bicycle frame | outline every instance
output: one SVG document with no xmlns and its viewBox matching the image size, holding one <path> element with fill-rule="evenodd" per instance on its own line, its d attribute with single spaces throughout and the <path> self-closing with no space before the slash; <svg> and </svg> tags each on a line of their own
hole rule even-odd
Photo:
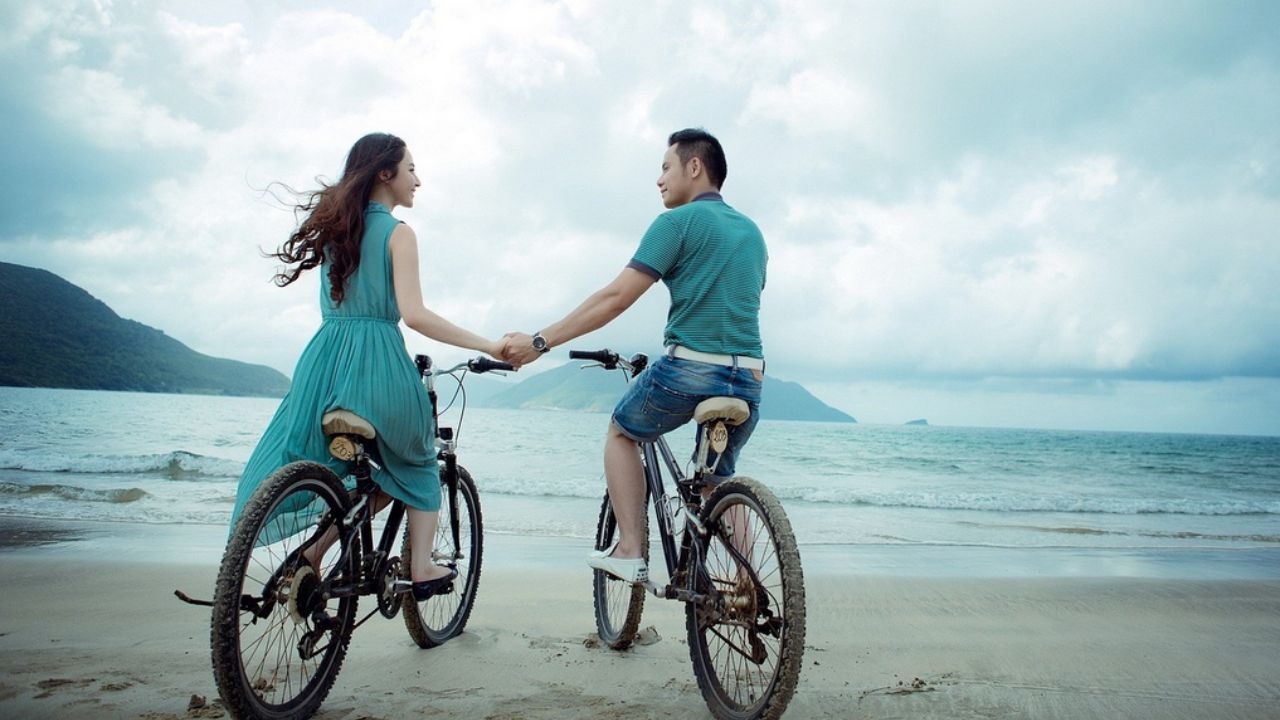
<svg viewBox="0 0 1280 720">
<path fill-rule="evenodd" d="M 651 579 L 645 586 L 655 597 L 705 604 L 720 594 L 713 589 L 709 594 L 697 591 L 698 581 L 688 570 L 702 571 L 707 538 L 720 528 L 705 526 L 699 518 L 703 500 L 701 491 L 708 468 L 701 464 L 690 477 L 686 477 L 663 435 L 654 441 L 638 443 L 642 457 L 648 497 L 654 508 L 669 581 L 665 588 L 659 588 Z M 648 358 L 641 353 L 628 360 L 607 350 L 591 352 L 571 351 L 570 358 L 593 360 L 604 369 L 622 369 L 629 381 L 647 366 Z M 754 567 L 732 543 L 726 543 L 726 549 L 736 562 L 759 584 L 759 578 Z M 701 426 L 694 457 L 706 458 L 701 445 L 707 441 L 703 431 L 705 424 Z M 663 466 L 675 483 L 676 495 L 668 495 L 663 477 Z M 684 523 L 677 546 L 675 523 L 682 514 Z"/>
<path fill-rule="evenodd" d="M 793 695 L 803 659 L 804 625 L 803 577 L 793 533 L 780 502 L 765 485 L 749 477 L 713 478 L 729 438 L 727 428 L 744 415 L 743 401 L 727 402 L 724 395 L 699 404 L 692 413 L 699 421 L 692 462 L 678 462 L 664 435 L 638 445 L 646 487 L 645 519 L 651 503 L 657 522 L 646 527 L 631 522 L 627 531 L 641 531 L 645 561 L 649 559 L 652 535 L 657 532 L 670 579 L 660 587 L 651 568 L 645 580 L 628 582 L 627 573 L 614 573 L 610 563 L 595 560 L 618 546 L 623 534 L 608 494 L 603 500 L 597 525 L 592 588 L 596 623 L 601 642 L 618 651 L 634 645 L 646 594 L 684 603 L 690 655 L 698 685 L 714 717 L 722 718 L 779 718 Z M 606 348 L 598 351 L 570 351 L 570 359 L 594 360 L 600 368 L 624 370 L 629 380 L 644 370 L 648 358 L 641 354 L 627 360 Z M 676 485 L 670 489 L 664 475 L 669 475 Z"/>
<path fill-rule="evenodd" d="M 374 552 L 372 519 L 375 512 L 370 507 L 371 500 L 377 497 L 379 489 L 372 479 L 372 469 L 378 467 L 376 462 L 364 448 L 363 443 L 358 443 L 359 450 L 353 462 L 356 481 L 356 502 L 339 525 L 347 534 L 346 550 L 334 567 L 342 567 L 356 539 L 353 535 L 359 531 L 362 565 L 358 583 L 328 588 L 326 597 L 339 598 L 352 595 L 374 594 L 380 590 L 379 585 L 383 581 L 407 506 L 401 500 L 390 498 L 388 519 Z M 455 562 L 462 557 L 458 497 L 458 483 L 457 442 L 452 428 L 439 426 L 438 397 L 435 388 L 435 377 L 451 374 L 478 361 L 464 362 L 446 370 L 434 370 L 431 358 L 425 355 L 416 355 L 415 361 L 430 401 L 438 445 L 437 460 L 443 464 L 442 475 L 450 511 L 450 529 L 456 554 L 450 560 Z M 303 547 L 321 536 L 320 530 Z"/>
<path fill-rule="evenodd" d="M 363 565 L 357 583 L 329 588 L 327 596 L 337 598 L 353 595 L 370 594 L 377 591 L 376 584 L 382 577 L 394 543 L 399 533 L 399 526 L 406 508 L 402 502 L 393 498 L 390 503 L 389 514 L 375 553 L 373 543 L 372 511 L 370 507 L 370 500 L 376 497 L 377 487 L 371 478 L 370 467 L 373 461 L 362 451 L 356 461 L 357 501 L 340 524 L 347 535 L 344 553 L 334 567 L 343 567 L 356 539 L 354 535 L 358 532 Z M 318 538 L 321 533 L 316 533 L 313 538 Z"/>
<path fill-rule="evenodd" d="M 699 489 L 703 484 L 701 471 L 686 479 L 664 436 L 654 441 L 640 444 L 648 492 L 658 523 L 658 531 L 669 576 L 669 585 L 661 590 L 651 581 L 646 588 L 657 597 L 692 602 L 701 602 L 707 600 L 707 594 L 698 592 L 695 578 L 687 572 L 691 569 L 701 570 L 706 539 L 720 528 L 705 526 L 699 519 L 702 499 Z M 751 577 L 756 583 L 760 582 L 756 570 L 733 543 L 726 543 L 725 549 Z M 667 494 L 659 459 L 675 482 L 677 494 L 673 496 Z M 673 522 L 683 514 L 684 526 L 677 548 Z M 671 508 L 672 502 L 681 502 L 683 506 L 678 513 Z"/>
<path fill-rule="evenodd" d="M 433 423 L 437 440 L 440 448 L 436 458 L 444 464 L 442 478 L 446 491 L 445 501 L 449 503 L 450 530 L 454 546 L 461 557 L 460 526 L 458 499 L 458 470 L 456 450 L 457 442 L 452 428 L 439 426 L 438 397 L 435 388 L 435 379 L 438 375 L 449 374 L 468 365 L 463 363 L 444 371 L 433 371 L 431 358 L 425 355 L 416 355 L 415 364 L 426 387 L 432 410 Z"/>
<path fill-rule="evenodd" d="M 677 569 L 688 568 L 688 555 L 695 544 L 690 542 L 691 532 L 698 534 L 704 530 L 697 518 L 701 505 L 701 497 L 697 489 L 698 480 L 685 478 L 673 453 L 663 437 L 654 441 L 641 444 L 641 449 L 648 492 L 657 520 L 664 558 L 672 584 L 676 581 Z M 676 546 L 675 529 L 672 524 L 678 517 L 677 511 L 670 506 L 674 502 L 680 502 L 683 506 L 681 510 L 685 520 L 680 547 Z M 663 465 L 676 484 L 676 495 L 668 495 L 661 470 Z"/>
</svg>

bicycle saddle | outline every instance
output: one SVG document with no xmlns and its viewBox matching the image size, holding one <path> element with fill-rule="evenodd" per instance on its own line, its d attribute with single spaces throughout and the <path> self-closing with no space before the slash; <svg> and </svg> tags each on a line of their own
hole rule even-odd
<svg viewBox="0 0 1280 720">
<path fill-rule="evenodd" d="M 694 410 L 694 419 L 699 425 L 717 419 L 723 419 L 729 424 L 734 426 L 742 424 L 751 416 L 748 404 L 741 399 L 723 396 L 710 398 L 699 403 Z"/>
<path fill-rule="evenodd" d="M 377 436 L 372 424 L 350 411 L 340 409 L 325 413 L 322 419 L 322 428 L 326 435 L 349 434 L 356 435 L 371 440 Z"/>
</svg>

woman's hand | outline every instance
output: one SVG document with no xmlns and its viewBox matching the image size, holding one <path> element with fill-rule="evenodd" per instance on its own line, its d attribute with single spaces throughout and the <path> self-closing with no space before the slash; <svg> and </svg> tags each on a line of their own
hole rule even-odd
<svg viewBox="0 0 1280 720">
<path fill-rule="evenodd" d="M 494 358 L 512 364 L 516 369 L 520 369 L 521 363 L 513 362 L 506 356 L 509 351 L 509 343 L 511 332 L 501 338 L 490 342 L 484 351 Z"/>
</svg>

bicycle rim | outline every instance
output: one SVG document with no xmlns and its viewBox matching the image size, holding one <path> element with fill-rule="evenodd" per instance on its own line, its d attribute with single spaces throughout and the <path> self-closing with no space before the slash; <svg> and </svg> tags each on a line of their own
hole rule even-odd
<svg viewBox="0 0 1280 720">
<path fill-rule="evenodd" d="M 434 596 L 423 602 L 416 601 L 410 592 L 403 595 L 402 606 L 408 633 L 420 647 L 429 648 L 437 646 L 463 631 L 473 608 L 481 572 L 483 548 L 483 520 L 477 489 L 469 473 L 459 465 L 458 509 L 460 550 L 453 542 L 447 488 L 444 489 L 433 553 L 435 563 L 443 565 L 455 565 L 458 571 L 453 592 Z M 407 577 L 412 559 L 407 527 L 402 548 L 403 568 Z"/>
<path fill-rule="evenodd" d="M 691 655 L 700 688 L 713 716 L 737 720 L 780 717 L 794 693 L 802 661 L 805 626 L 804 588 L 800 560 L 790 525 L 777 498 L 762 485 L 747 478 L 736 478 L 719 486 L 706 504 L 702 521 L 714 531 L 707 539 L 699 590 L 710 598 L 703 606 L 691 602 L 687 607 L 687 628 Z"/>
<path fill-rule="evenodd" d="M 352 583 L 359 561 L 357 548 L 352 548 L 345 563 L 339 566 L 346 541 L 338 540 L 314 569 L 300 562 L 300 547 L 317 532 L 316 522 L 325 513 L 342 518 L 348 509 L 348 499 L 340 481 L 326 468 L 314 463 L 294 463 L 279 470 L 265 481 L 246 506 L 228 544 L 219 573 L 212 621 L 212 642 L 215 678 L 224 703 L 240 716 L 271 718 L 304 718 L 314 713 L 330 690 L 344 658 L 356 610 L 356 597 L 325 600 L 315 591 L 324 577 L 339 583 Z"/>
<path fill-rule="evenodd" d="M 616 650 L 625 649 L 631 645 L 637 632 L 643 608 L 645 593 L 644 587 L 619 580 L 599 570 L 593 570 L 593 595 L 598 636 L 603 643 Z M 597 530 L 595 549 L 602 550 L 609 548 L 617 537 L 617 526 L 607 493 L 602 504 Z M 648 526 L 646 513 L 645 528 L 644 556 L 647 562 L 649 556 L 647 537 Z"/>
</svg>

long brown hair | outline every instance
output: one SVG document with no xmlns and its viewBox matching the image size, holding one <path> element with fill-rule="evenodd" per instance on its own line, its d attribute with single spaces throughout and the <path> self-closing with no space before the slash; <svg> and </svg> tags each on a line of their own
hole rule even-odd
<svg viewBox="0 0 1280 720">
<path fill-rule="evenodd" d="M 406 143 L 396 136 L 383 133 L 371 133 L 359 139 L 349 151 L 342 176 L 335 185 L 328 185 L 321 181 L 321 190 L 294 194 L 302 200 L 294 206 L 296 214 L 306 214 L 305 218 L 278 251 L 269 255 L 287 264 L 272 280 L 283 288 L 298 279 L 302 273 L 328 261 L 327 274 L 331 284 L 330 297 L 337 305 L 344 301 L 347 279 L 358 269 L 366 208 L 380 172 L 390 171 L 393 178 L 405 153 Z"/>
</svg>

